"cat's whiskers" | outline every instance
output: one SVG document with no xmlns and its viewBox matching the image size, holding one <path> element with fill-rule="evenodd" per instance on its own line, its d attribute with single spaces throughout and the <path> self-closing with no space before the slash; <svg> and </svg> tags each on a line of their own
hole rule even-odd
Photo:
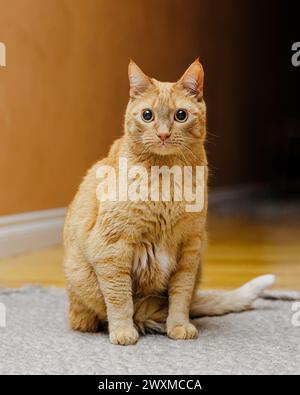
<svg viewBox="0 0 300 395">
<path fill-rule="evenodd" d="M 197 162 L 198 158 L 197 157 L 191 149 L 183 143 L 182 142 L 182 147 L 188 151 L 193 157 Z"/>
</svg>

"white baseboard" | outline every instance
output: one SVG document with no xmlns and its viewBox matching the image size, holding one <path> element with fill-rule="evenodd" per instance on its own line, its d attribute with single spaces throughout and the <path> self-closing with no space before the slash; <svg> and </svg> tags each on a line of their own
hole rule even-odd
<svg viewBox="0 0 300 395">
<path fill-rule="evenodd" d="M 32 251 L 60 244 L 62 240 L 62 229 L 66 212 L 66 208 L 60 208 L 5 216 L 0 216 L 0 258 L 7 257 L 29 251 Z"/>
</svg>

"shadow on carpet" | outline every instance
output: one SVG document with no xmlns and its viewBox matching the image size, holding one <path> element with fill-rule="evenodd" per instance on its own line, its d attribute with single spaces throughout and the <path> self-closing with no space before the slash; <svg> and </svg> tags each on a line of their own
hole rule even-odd
<svg viewBox="0 0 300 395">
<path fill-rule="evenodd" d="M 173 341 L 162 335 L 152 335 L 142 336 L 137 345 L 125 347 L 110 345 L 107 335 L 101 333 L 95 334 L 85 334 L 73 332 L 68 329 L 66 316 L 67 302 L 65 291 L 57 288 L 25 287 L 17 290 L 0 289 L 0 301 L 2 308 L 6 310 L 6 327 L 0 327 L 0 374 L 151 374 L 300 374 L 300 325 L 300 313 L 300 303 L 295 301 L 300 299 L 300 294 L 296 292 L 283 292 L 269 291 L 264 293 L 264 298 L 257 301 L 253 310 L 237 314 L 230 314 L 220 317 L 205 317 L 194 321 L 200 330 L 199 340 L 181 341 Z"/>
</svg>

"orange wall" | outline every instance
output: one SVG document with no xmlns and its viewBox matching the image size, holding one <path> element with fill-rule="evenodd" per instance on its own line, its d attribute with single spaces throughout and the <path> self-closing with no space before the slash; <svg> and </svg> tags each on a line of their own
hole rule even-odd
<svg viewBox="0 0 300 395">
<path fill-rule="evenodd" d="M 105 155 L 111 142 L 122 133 L 122 120 L 128 94 L 127 67 L 129 57 L 133 58 L 147 73 L 161 80 L 176 80 L 196 56 L 200 55 L 206 69 L 210 125 L 214 134 L 225 133 L 225 138 L 212 149 L 212 161 L 214 166 L 225 169 L 217 184 L 232 183 L 236 181 L 241 170 L 224 155 L 226 144 L 236 151 L 236 160 L 239 160 L 239 120 L 236 114 L 243 87 L 239 86 L 233 92 L 232 87 L 241 71 L 243 60 L 237 66 L 235 49 L 242 40 L 233 22 L 236 2 L 218 3 L 218 8 L 208 0 L 113 0 L 0 0 L 0 41 L 7 45 L 7 67 L 0 70 L 0 214 L 6 214 L 64 206 L 68 204 L 87 168 L 97 159 Z"/>
</svg>

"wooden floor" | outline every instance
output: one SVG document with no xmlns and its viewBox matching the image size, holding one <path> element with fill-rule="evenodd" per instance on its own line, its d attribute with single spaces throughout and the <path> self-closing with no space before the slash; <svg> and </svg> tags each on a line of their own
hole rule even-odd
<svg viewBox="0 0 300 395">
<path fill-rule="evenodd" d="M 239 286 L 246 281 L 258 275 L 269 273 L 275 273 L 278 277 L 276 288 L 283 289 L 300 290 L 300 227 L 294 222 L 273 223 L 269 224 L 259 223 L 248 220 L 225 218 L 212 216 L 209 220 L 209 241 L 205 257 L 202 288 L 207 289 L 228 289 Z M 60 246 L 53 248 L 0 260 L 0 285 L 7 287 L 17 287 L 27 284 L 36 284 L 64 286 L 64 279 L 62 266 L 63 250 Z"/>
</svg>

